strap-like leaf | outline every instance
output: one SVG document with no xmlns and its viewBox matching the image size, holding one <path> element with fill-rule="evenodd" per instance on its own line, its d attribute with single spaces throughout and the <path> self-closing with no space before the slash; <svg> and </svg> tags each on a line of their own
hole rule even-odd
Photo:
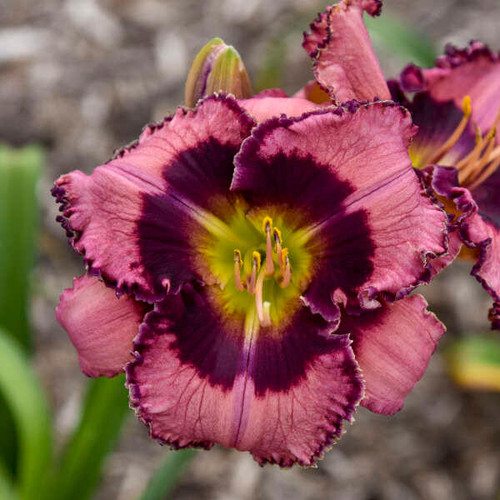
<svg viewBox="0 0 500 500">
<path fill-rule="evenodd" d="M 18 488 L 21 499 L 29 500 L 40 498 L 39 493 L 43 488 L 43 484 L 51 464 L 51 424 L 49 410 L 43 391 L 35 374 L 31 367 L 28 359 L 19 345 L 9 334 L 0 329 L 0 389 L 14 416 L 18 430 L 19 440 L 19 455 Z M 9 429 L 2 429 L 2 432 L 9 432 Z"/>
<path fill-rule="evenodd" d="M 129 412 L 127 393 L 124 384 L 124 377 L 121 375 L 113 379 L 96 379 L 91 381 L 88 390 L 80 423 L 61 458 L 54 482 L 52 496 L 52 500 L 83 500 L 91 497 L 99 481 L 104 460 L 117 440 L 125 417 Z"/>
</svg>

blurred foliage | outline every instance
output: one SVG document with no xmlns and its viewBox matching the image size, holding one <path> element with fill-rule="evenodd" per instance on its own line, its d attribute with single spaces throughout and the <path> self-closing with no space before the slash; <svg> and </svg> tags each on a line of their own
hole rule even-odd
<svg viewBox="0 0 500 500">
<path fill-rule="evenodd" d="M 105 458 L 112 449 L 118 438 L 125 418 L 129 413 L 128 394 L 124 384 L 124 376 L 120 375 L 112 379 L 99 378 L 90 381 L 79 424 L 65 450 L 59 458 L 55 472 L 52 499 L 58 500 L 89 499 L 100 481 L 102 466 Z"/>
<path fill-rule="evenodd" d="M 490 391 L 500 391 L 500 339 L 497 332 L 495 333 L 471 336 L 454 342 L 445 352 L 445 356 L 448 372 L 457 385 L 466 389 Z"/>
<path fill-rule="evenodd" d="M 43 160 L 43 150 L 35 144 L 18 150 L 0 143 L 0 275 L 2 279 L 0 290 L 0 325 L 13 335 L 26 350 L 31 349 L 30 328 L 28 317 L 28 306 L 29 302 L 31 269 L 34 261 L 36 233 L 38 218 L 38 208 L 35 191 L 42 168 Z"/>
<path fill-rule="evenodd" d="M 41 498 L 40 493 L 44 488 L 44 481 L 48 475 L 52 452 L 52 434 L 49 407 L 37 377 L 30 365 L 29 359 L 18 342 L 4 330 L 0 330 L 0 388 L 11 409 L 18 427 L 19 443 L 19 464 L 17 482 L 17 489 L 21 499 L 30 499 Z"/>
<path fill-rule="evenodd" d="M 393 15 L 384 11 L 382 16 L 375 18 L 365 15 L 365 21 L 374 45 L 376 47 L 387 50 L 392 55 L 400 59 L 404 65 L 411 62 L 417 65 L 425 67 L 429 67 L 434 65 L 437 55 L 436 49 L 426 38 L 423 34 L 400 19 Z"/>
<path fill-rule="evenodd" d="M 38 218 L 38 209 L 35 190 L 42 169 L 43 159 L 43 150 L 35 145 L 19 149 L 12 148 L 5 144 L 0 144 L 0 318 L 0 327 L 17 341 L 22 349 L 28 352 L 31 348 L 30 331 L 28 308 L 29 304 L 31 272 L 35 254 L 36 232 Z M 0 432 L 0 453 L 6 473 L 16 474 L 19 458 L 17 454 L 18 431 L 4 393 L 0 392 L 0 429 L 9 429 L 9 432 Z"/>
<path fill-rule="evenodd" d="M 198 451 L 191 449 L 184 449 L 186 450 L 172 451 L 168 452 L 164 461 L 154 474 L 140 500 L 161 500 L 169 497 L 172 490 L 173 490 L 185 469 L 190 462 L 196 455 Z"/>
</svg>

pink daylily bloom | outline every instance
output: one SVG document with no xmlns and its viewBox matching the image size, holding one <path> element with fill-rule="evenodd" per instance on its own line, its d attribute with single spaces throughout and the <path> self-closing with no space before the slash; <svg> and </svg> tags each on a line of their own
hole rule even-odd
<svg viewBox="0 0 500 500">
<path fill-rule="evenodd" d="M 500 328 L 498 313 L 500 306 L 500 202 L 497 194 L 500 187 L 500 140 L 495 132 L 500 120 L 500 57 L 479 42 L 472 42 L 466 50 L 448 47 L 446 56 L 439 58 L 434 68 L 424 70 L 410 64 L 402 73 L 399 82 L 393 81 L 385 82 L 372 48 L 367 30 L 362 21 L 363 10 L 374 16 L 380 14 L 381 2 L 373 0 L 344 0 L 338 4 L 327 8 L 311 26 L 311 32 L 304 37 L 304 47 L 314 61 L 316 82 L 306 87 L 296 96 L 310 98 L 312 90 L 316 92 L 318 82 L 334 101 L 343 102 L 351 100 L 369 101 L 392 98 L 408 108 L 419 130 L 410 147 L 410 156 L 422 179 L 443 203 L 450 216 L 450 242 L 448 255 L 432 262 L 433 272 L 437 273 L 449 264 L 458 255 L 475 261 L 472 273 L 493 298 L 494 306 L 490 313 L 493 328 Z"/>
<path fill-rule="evenodd" d="M 438 60 L 435 68 L 421 69 L 411 65 L 404 70 L 400 78 L 398 93 L 404 91 L 415 96 L 406 104 L 420 130 L 410 150 L 410 154 L 416 167 L 423 168 L 430 164 L 423 173 L 424 177 L 435 192 L 445 200 L 451 200 L 444 205 L 454 217 L 453 222 L 456 229 L 452 234 L 452 238 L 459 239 L 469 250 L 460 254 L 476 260 L 471 273 L 478 279 L 494 300 L 494 305 L 490 313 L 493 328 L 500 329 L 497 311 L 500 303 L 500 199 L 498 195 L 500 187 L 500 140 L 495 132 L 500 122 L 500 55 L 493 52 L 479 42 L 471 42 L 468 48 L 460 50 L 449 46 L 446 55 Z"/>
<path fill-rule="evenodd" d="M 161 123 L 147 127 L 137 142 L 88 175 L 75 171 L 57 179 L 53 192 L 63 211 L 59 219 L 75 250 L 84 255 L 89 274 L 63 293 L 57 314 L 79 352 L 82 369 L 91 376 L 110 375 L 125 369 L 132 404 L 155 438 L 174 447 L 221 445 L 251 452 L 259 463 L 312 465 L 341 435 L 344 420 L 350 421 L 360 401 L 375 412 L 394 413 L 419 379 L 444 329 L 419 296 L 405 297 L 416 286 L 431 279 L 431 260 L 447 251 L 446 216 L 428 197 L 414 172 L 406 150 L 414 131 L 409 114 L 397 104 L 385 102 L 346 107 L 324 107 L 292 117 L 260 114 L 259 105 L 222 95 L 204 98 L 194 110 L 180 109 Z M 283 99 L 275 93 L 259 99 Z"/>
</svg>

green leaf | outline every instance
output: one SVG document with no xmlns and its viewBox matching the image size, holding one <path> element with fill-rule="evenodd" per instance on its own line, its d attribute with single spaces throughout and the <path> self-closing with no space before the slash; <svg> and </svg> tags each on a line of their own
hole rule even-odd
<svg viewBox="0 0 500 500">
<path fill-rule="evenodd" d="M 140 500 L 163 500 L 167 498 L 176 485 L 185 469 L 198 452 L 197 450 L 189 449 L 174 451 L 168 452 L 164 461 L 154 474 Z"/>
<path fill-rule="evenodd" d="M 5 500 L 19 500 L 19 497 L 16 492 L 14 486 L 12 482 L 12 478 L 5 468 L 4 468 L 2 463 L 0 463 L 0 499 Z"/>
<path fill-rule="evenodd" d="M 0 144 L 0 314 L 0 325 L 20 342 L 23 348 L 28 350 L 31 346 L 28 313 L 30 275 L 34 258 L 36 225 L 38 211 L 35 193 L 36 184 L 40 174 L 42 162 L 42 150 L 36 146 L 31 146 L 21 149 L 14 149 L 4 144 Z M 0 429 L 9 429 L 9 432 L 0 432 L 0 457 L 11 474 L 15 474 L 18 461 L 17 445 L 18 437 L 12 414 L 8 409 L 5 398 L 0 395 Z"/>
<path fill-rule="evenodd" d="M 31 348 L 28 314 L 28 303 L 30 292 L 30 275 L 34 258 L 37 221 L 39 211 L 35 191 L 43 161 L 43 151 L 39 146 L 33 145 L 20 149 L 14 149 L 4 144 L 0 144 L 0 275 L 2 279 L 0 290 L 0 326 L 15 336 L 25 349 Z"/>
<path fill-rule="evenodd" d="M 17 341 L 0 328 L 0 389 L 13 413 L 19 432 L 19 459 L 18 488 L 21 499 L 31 500 L 40 498 L 38 494 L 48 473 L 51 462 L 52 446 L 51 423 L 49 408 L 42 389 L 28 359 Z M 8 428 L 1 431 L 9 433 Z"/>
<path fill-rule="evenodd" d="M 400 19 L 386 12 L 382 16 L 374 18 L 365 15 L 364 20 L 375 45 L 379 45 L 388 50 L 391 55 L 396 55 L 405 63 L 413 62 L 415 64 L 426 67 L 433 66 L 437 55 L 435 47 L 429 42 L 423 34 L 406 24 Z"/>
<path fill-rule="evenodd" d="M 60 460 L 52 489 L 51 500 L 62 499 L 73 500 L 86 499 L 91 497 L 100 480 L 104 460 L 113 447 L 117 440 L 125 417 L 128 413 L 128 394 L 124 384 L 124 376 L 120 375 L 112 379 L 95 379 L 90 382 L 80 423 Z"/>
<path fill-rule="evenodd" d="M 471 336 L 455 342 L 446 350 L 445 355 L 448 371 L 453 380 L 460 386 L 468 389 L 494 391 L 500 391 L 500 339 L 497 333 Z"/>
</svg>

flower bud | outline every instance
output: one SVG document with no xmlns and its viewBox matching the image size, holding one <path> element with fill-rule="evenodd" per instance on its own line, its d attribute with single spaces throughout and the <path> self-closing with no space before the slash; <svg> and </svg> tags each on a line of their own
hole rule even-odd
<svg viewBox="0 0 500 500">
<path fill-rule="evenodd" d="M 239 54 L 232 46 L 228 46 L 219 38 L 214 38 L 205 45 L 197 55 L 191 67 L 185 86 L 185 106 L 190 107 L 196 106 L 198 100 L 215 92 L 224 92 L 232 94 L 237 98 L 246 98 L 252 96 L 250 81 L 244 65 Z"/>
</svg>

